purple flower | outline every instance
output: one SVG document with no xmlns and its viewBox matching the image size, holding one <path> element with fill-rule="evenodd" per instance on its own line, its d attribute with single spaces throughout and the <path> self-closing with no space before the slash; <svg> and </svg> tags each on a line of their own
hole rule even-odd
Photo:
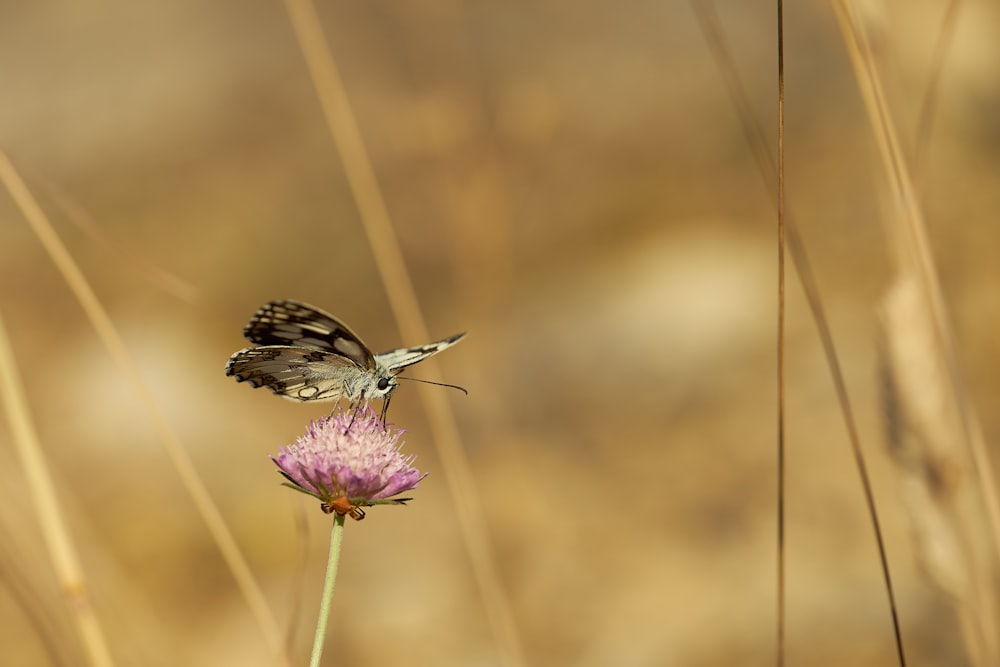
<svg viewBox="0 0 1000 667">
<path fill-rule="evenodd" d="M 383 425 L 376 413 L 366 406 L 363 410 L 345 412 L 339 411 L 333 416 L 312 422 L 307 433 L 290 445 L 280 448 L 277 457 L 269 457 L 279 466 L 279 472 L 289 481 L 285 485 L 319 499 L 324 512 L 350 516 L 360 521 L 365 515 L 361 507 L 379 504 L 404 504 L 409 498 L 392 498 L 398 494 L 414 489 L 425 476 L 411 466 L 415 457 L 402 455 L 399 440 L 403 432 Z"/>
</svg>

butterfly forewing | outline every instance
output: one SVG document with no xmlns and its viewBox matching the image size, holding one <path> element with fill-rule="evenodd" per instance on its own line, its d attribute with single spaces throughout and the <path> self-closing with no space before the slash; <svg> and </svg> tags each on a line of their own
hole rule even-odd
<svg viewBox="0 0 1000 667">
<path fill-rule="evenodd" d="M 370 350 L 348 326 L 333 316 L 313 306 L 292 300 L 268 302 L 256 312 L 244 330 L 245 337 L 251 342 L 265 346 L 299 346 L 317 349 L 343 356 L 363 368 L 371 369 L 375 367 L 375 360 Z"/>
<path fill-rule="evenodd" d="M 467 334 L 461 333 L 439 341 L 416 347 L 395 349 L 381 353 L 375 355 L 376 362 L 392 371 L 396 371 L 419 362 L 446 349 L 463 338 Z"/>
</svg>

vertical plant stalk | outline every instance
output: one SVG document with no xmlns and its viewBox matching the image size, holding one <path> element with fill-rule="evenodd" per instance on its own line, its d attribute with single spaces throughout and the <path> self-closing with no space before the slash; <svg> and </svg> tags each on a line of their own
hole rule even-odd
<svg viewBox="0 0 1000 667">
<path fill-rule="evenodd" d="M 946 363 L 938 350 L 931 316 L 915 276 L 898 277 L 882 299 L 879 357 L 888 449 L 895 465 L 904 504 L 909 514 L 914 551 L 925 577 L 941 590 L 956 612 L 971 665 L 978 667 L 998 665 L 993 578 L 994 559 L 990 555 L 989 536 L 982 528 L 982 500 L 971 482 L 970 459 L 960 432 L 957 410 L 948 388 Z"/>
<path fill-rule="evenodd" d="M 126 266 L 142 276 L 155 287 L 188 304 L 193 304 L 202 297 L 198 287 L 187 281 L 154 264 L 130 249 L 98 224 L 83 206 L 64 190 L 53 183 L 42 180 L 41 185 L 44 195 L 48 195 L 56 207 L 62 211 L 68 221 L 122 262 Z M 34 176 L 29 170 L 28 177 Z"/>
<path fill-rule="evenodd" d="M 995 564 L 1000 551 L 1000 506 L 991 465 L 981 430 L 970 406 L 957 360 L 956 345 L 951 332 L 915 186 L 901 147 L 864 25 L 849 0 L 834 0 L 833 4 L 893 197 L 894 215 L 886 218 L 887 236 L 896 253 L 894 282 L 883 299 L 886 316 L 885 335 L 890 353 L 913 343 L 903 338 L 919 339 L 920 351 L 917 361 L 935 363 L 940 371 L 916 377 L 907 370 L 915 364 L 913 359 L 900 363 L 889 354 L 887 379 L 890 432 L 893 426 L 918 444 L 908 456 L 928 462 L 921 474 L 913 474 L 912 466 L 903 467 L 902 482 L 907 485 L 914 527 L 929 577 L 949 595 L 961 622 L 969 654 L 975 664 L 996 664 L 998 652 L 996 633 Z M 966 470 L 971 464 L 977 489 L 961 483 L 961 474 L 949 484 L 942 484 L 941 470 Z M 975 509 L 959 502 L 959 492 L 966 488 L 975 498 Z M 984 511 L 988 527 L 985 531 L 971 519 L 973 510 Z M 954 577 L 954 563 L 963 561 L 962 577 Z M 986 544 L 974 546 L 986 532 Z M 953 550 L 947 557 L 940 556 L 943 549 Z M 973 585 L 955 585 L 968 579 Z"/>
<path fill-rule="evenodd" d="M 327 43 L 313 5 L 309 0 L 286 0 L 286 6 L 350 187 L 393 313 L 403 340 L 428 340 L 429 336 L 408 271 L 372 166 L 335 61 Z M 524 664 L 521 642 L 507 595 L 501 583 L 481 502 L 472 480 L 471 468 L 461 444 L 453 414 L 443 393 L 421 384 L 417 389 L 424 405 L 475 577 L 500 655 L 500 663 L 512 667 Z M 435 360 L 428 359 L 423 366 L 431 380 L 439 379 Z"/>
<path fill-rule="evenodd" d="M 899 664 L 906 666 L 894 592 L 878 513 L 856 422 L 830 326 L 824 310 L 820 291 L 804 241 L 791 215 L 786 209 L 785 216 L 788 252 L 792 259 L 817 329 L 848 434 L 874 534 L 891 614 Z M 758 170 L 765 181 L 766 191 L 773 196 L 773 204 L 777 209 L 777 170 L 770 153 L 763 129 L 755 120 L 751 105 L 738 77 L 732 55 L 726 46 L 721 27 L 709 0 L 692 0 L 692 5 L 732 98 L 758 166 Z"/>
<path fill-rule="evenodd" d="M 309 667 L 319 667 L 326 635 L 340 556 L 346 514 L 335 514 L 331 534 L 331 542 L 329 551 L 324 583 Z"/>
<path fill-rule="evenodd" d="M 105 635 L 92 604 L 86 580 L 73 539 L 67 527 L 55 490 L 55 486 L 35 429 L 4 325 L 0 315 L 0 397 L 5 407 L 13 434 L 14 444 L 24 470 L 31 499 L 38 517 L 41 530 L 55 573 L 71 615 L 75 622 L 89 664 L 95 667 L 110 667 L 114 664 Z"/>
<path fill-rule="evenodd" d="M 776 663 L 778 667 L 783 667 L 785 643 L 785 554 L 785 381 L 785 221 L 784 214 L 785 190 L 784 165 L 785 161 L 784 142 L 784 104 L 785 100 L 784 79 L 783 1 L 777 0 L 777 53 L 778 115 L 777 119 L 778 141 L 777 225 L 778 277 L 777 291 L 778 299 L 777 318 L 777 557 L 777 634 Z"/>
<path fill-rule="evenodd" d="M 962 0 L 948 0 L 945 12 L 931 58 L 931 72 L 921 105 L 916 126 L 914 154 L 914 189 L 919 192 L 923 177 L 926 172 L 926 154 L 936 112 L 939 97 L 941 77 L 945 60 L 955 34 L 955 27 Z"/>
<path fill-rule="evenodd" d="M 931 314 L 937 348 L 944 358 L 949 382 L 958 410 L 962 433 L 968 445 L 990 526 L 994 554 L 1000 554 L 1000 503 L 989 457 L 980 425 L 971 410 L 957 360 L 956 347 L 948 322 L 939 280 L 929 247 L 923 217 L 895 129 L 868 40 L 850 2 L 843 0 L 833 0 L 836 13 L 886 172 L 893 195 L 897 214 L 887 228 L 893 246 L 897 251 L 897 271 L 916 280 L 925 303 Z"/>
<path fill-rule="evenodd" d="M 292 581 L 289 587 L 289 602 L 287 606 L 291 611 L 286 621 L 285 636 L 285 650 L 288 655 L 292 655 L 294 651 L 302 614 L 302 601 L 306 587 L 306 572 L 309 562 L 311 533 L 303 506 L 299 503 L 293 503 L 291 511 L 295 526 L 294 531 L 297 537 L 296 542 L 299 554 L 296 559 L 296 563 L 291 567 Z"/>
<path fill-rule="evenodd" d="M 40 207 L 4 152 L 0 149 L 0 180 L 5 186 L 80 304 L 102 342 L 125 377 L 151 422 L 171 462 L 204 521 L 261 631 L 262 637 L 281 665 L 289 664 L 275 619 L 243 555 L 180 440 L 156 402 L 116 328 L 80 269 L 57 235 Z"/>
</svg>

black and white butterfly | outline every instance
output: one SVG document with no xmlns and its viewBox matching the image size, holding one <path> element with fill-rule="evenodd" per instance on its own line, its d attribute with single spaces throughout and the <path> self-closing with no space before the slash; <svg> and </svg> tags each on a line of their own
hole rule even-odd
<svg viewBox="0 0 1000 667">
<path fill-rule="evenodd" d="M 244 329 L 244 337 L 259 346 L 242 349 L 231 356 L 225 368 L 226 375 L 235 377 L 238 382 L 248 382 L 255 388 L 266 387 L 279 396 L 293 401 L 334 401 L 346 399 L 356 406 L 370 399 L 383 399 L 383 422 L 391 395 L 398 385 L 397 375 L 404 369 L 450 347 L 467 334 L 461 333 L 439 341 L 416 347 L 396 349 L 374 354 L 348 326 L 333 316 L 311 305 L 291 300 L 271 301 L 261 306 Z"/>
</svg>

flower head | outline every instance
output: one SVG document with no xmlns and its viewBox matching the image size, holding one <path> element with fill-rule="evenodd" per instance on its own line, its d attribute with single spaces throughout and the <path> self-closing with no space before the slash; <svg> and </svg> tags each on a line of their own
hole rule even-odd
<svg viewBox="0 0 1000 667">
<path fill-rule="evenodd" d="M 271 456 L 290 487 L 319 499 L 325 512 L 349 515 L 358 520 L 364 518 L 362 507 L 378 504 L 402 504 L 409 499 L 392 498 L 398 494 L 414 489 L 425 476 L 411 466 L 415 456 L 405 456 L 399 451 L 401 431 L 382 424 L 376 413 L 366 406 L 363 410 L 345 412 L 339 411 L 334 416 L 313 421 L 305 435 L 299 437 L 293 444 L 280 448 L 277 457 Z"/>
</svg>

